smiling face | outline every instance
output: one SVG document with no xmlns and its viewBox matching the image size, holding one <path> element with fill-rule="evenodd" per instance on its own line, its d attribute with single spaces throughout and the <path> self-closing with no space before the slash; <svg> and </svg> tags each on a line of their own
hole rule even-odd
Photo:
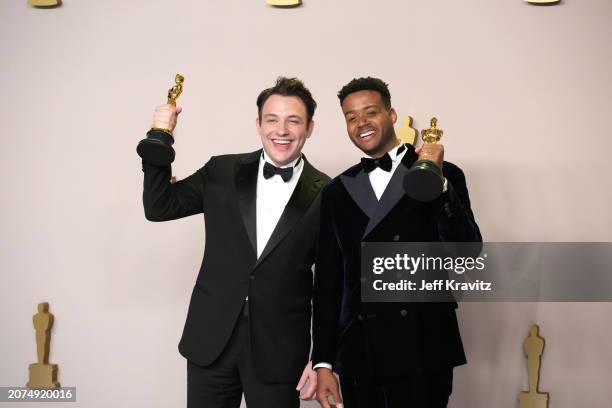
<svg viewBox="0 0 612 408">
<path fill-rule="evenodd" d="M 342 108 L 345 118 L 347 127 L 347 131 L 352 142 L 361 150 L 369 156 L 377 158 L 381 156 L 399 144 L 393 125 L 398 118 L 394 109 L 385 107 L 380 95 L 377 91 L 367 90 L 352 93 L 346 96 L 342 103 Z"/>
<path fill-rule="evenodd" d="M 263 105 L 261 111 L 261 117 L 256 120 L 257 129 L 260 135 L 263 147 L 266 153 L 274 162 L 278 166 L 283 166 L 298 158 L 307 138 L 309 138 L 314 128 L 314 121 L 308 122 L 306 108 L 301 99 L 295 96 L 284 96 L 275 94 L 270 96 Z"/>
</svg>

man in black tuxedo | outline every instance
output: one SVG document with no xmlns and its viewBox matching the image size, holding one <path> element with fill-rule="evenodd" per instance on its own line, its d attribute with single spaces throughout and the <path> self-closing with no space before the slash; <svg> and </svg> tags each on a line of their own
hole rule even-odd
<svg viewBox="0 0 612 408">
<path fill-rule="evenodd" d="M 262 91 L 257 100 L 258 112 L 256 124 L 263 148 L 251 153 L 215 156 L 191 176 L 172 184 L 170 167 L 143 163 L 144 177 L 143 199 L 146 218 L 152 221 L 167 221 L 203 212 L 206 223 L 206 244 L 203 260 L 192 295 L 179 351 L 188 361 L 188 408 L 238 408 L 243 391 L 249 408 L 299 407 L 299 398 L 308 399 L 313 396 L 316 385 L 316 375 L 309 364 L 311 307 L 313 280 L 311 269 L 314 261 L 319 222 L 320 189 L 330 179 L 311 165 L 300 151 L 314 129 L 313 115 L 317 104 L 300 80 L 280 77 L 274 87 Z M 153 132 L 173 130 L 181 108 L 164 104 L 155 110 Z M 310 386 L 299 395 L 308 379 Z"/>
<path fill-rule="evenodd" d="M 328 397 L 332 396 L 336 403 L 341 402 L 337 381 L 332 371 L 339 374 L 344 405 L 348 408 L 360 407 L 375 408 L 433 408 L 446 407 L 452 388 L 453 367 L 466 363 L 455 312 L 456 303 L 361 303 L 360 256 L 361 242 L 398 242 L 481 241 L 481 236 L 472 214 L 464 175 L 458 167 L 443 160 L 443 145 L 426 144 L 417 150 L 411 145 L 400 144 L 393 129 L 398 115 L 392 107 L 388 86 L 378 78 L 356 78 L 343 87 L 338 94 L 351 141 L 368 156 L 333 180 L 322 192 L 320 237 L 316 264 L 313 312 L 313 363 L 318 375 L 317 397 L 323 407 L 329 407 Z M 417 158 L 434 161 L 442 170 L 445 180 L 444 194 L 432 202 L 417 202 L 405 195 L 402 186 L 403 177 Z"/>
</svg>

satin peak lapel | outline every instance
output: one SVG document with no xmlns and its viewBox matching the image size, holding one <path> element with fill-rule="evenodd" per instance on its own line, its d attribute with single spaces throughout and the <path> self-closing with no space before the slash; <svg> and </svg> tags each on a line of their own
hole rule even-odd
<svg viewBox="0 0 612 408">
<path fill-rule="evenodd" d="M 303 216 L 322 187 L 323 180 L 318 177 L 309 163 L 304 159 L 304 168 L 296 186 L 280 218 L 267 243 L 255 265 L 256 268 L 274 249 L 290 231 L 293 227 Z"/>
<path fill-rule="evenodd" d="M 256 193 L 259 164 L 259 158 L 261 154 L 261 150 L 250 154 L 239 164 L 236 174 L 236 189 L 238 193 L 240 210 L 247 233 L 255 254 L 257 254 L 256 229 Z"/>
</svg>

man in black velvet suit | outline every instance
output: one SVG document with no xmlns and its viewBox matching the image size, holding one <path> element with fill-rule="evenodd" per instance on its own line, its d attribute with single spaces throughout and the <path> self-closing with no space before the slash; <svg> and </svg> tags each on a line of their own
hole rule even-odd
<svg viewBox="0 0 612 408">
<path fill-rule="evenodd" d="M 258 112 L 256 125 L 264 148 L 251 153 L 214 156 L 200 169 L 185 179 L 171 185 L 171 167 L 143 163 L 144 177 L 143 199 L 146 218 L 152 221 L 165 221 L 202 213 L 206 222 L 206 245 L 203 260 L 193 291 L 179 351 L 188 361 L 188 408 L 238 408 L 243 392 L 249 408 L 286 408 L 299 406 L 299 398 L 312 398 L 316 385 L 316 376 L 309 361 L 312 284 L 312 271 L 319 225 L 320 191 L 329 178 L 314 168 L 300 152 L 313 130 L 316 104 L 307 88 L 297 79 L 279 78 L 275 86 L 262 91 L 257 100 Z M 154 128 L 173 131 L 180 108 L 163 104 L 154 113 Z M 299 395 L 308 378 L 310 386 Z M 225 133 L 224 137 L 236 137 Z"/>
<path fill-rule="evenodd" d="M 344 407 L 391 408 L 435 408 L 446 407 L 452 388 L 453 367 L 466 363 L 455 312 L 456 303 L 362 303 L 360 291 L 360 242 L 398 242 L 481 241 L 481 236 L 472 214 L 464 175 L 458 167 L 443 160 L 443 145 L 426 144 L 416 151 L 413 146 L 400 144 L 393 127 L 398 115 L 392 107 L 388 86 L 379 79 L 369 77 L 351 80 L 338 94 L 351 141 L 368 156 L 333 180 L 322 192 L 320 237 L 316 263 L 313 314 L 313 363 L 318 375 L 317 397 L 323 407 L 329 407 L 328 396 L 340 402 L 337 381 L 332 372 L 339 373 Z M 417 202 L 405 195 L 402 186 L 403 177 L 417 158 L 431 160 L 443 169 L 445 180 L 444 194 L 432 202 Z"/>
</svg>

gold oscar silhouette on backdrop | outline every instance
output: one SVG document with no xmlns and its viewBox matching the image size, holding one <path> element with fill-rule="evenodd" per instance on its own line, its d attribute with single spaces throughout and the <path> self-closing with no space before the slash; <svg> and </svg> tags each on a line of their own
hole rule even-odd
<svg viewBox="0 0 612 408">
<path fill-rule="evenodd" d="M 410 144 L 415 145 L 416 140 L 418 133 L 416 129 L 412 127 L 413 118 L 410 116 L 406 116 L 403 121 L 402 126 L 398 129 L 397 134 L 398 140 L 399 138 L 401 142 Z"/>
<path fill-rule="evenodd" d="M 29 365 L 29 382 L 25 385 L 31 389 L 52 389 L 59 388 L 60 384 L 57 380 L 58 367 L 57 364 L 49 364 L 49 358 L 51 335 L 51 329 L 53 325 L 54 317 L 49 311 L 49 304 L 45 302 L 38 304 L 38 313 L 33 316 L 33 323 L 36 333 L 37 354 L 38 362 Z"/>
<path fill-rule="evenodd" d="M 31 6 L 36 7 L 43 7 L 41 8 L 50 7 L 48 8 L 53 7 L 59 6 L 62 4 L 61 0 L 28 0 L 28 4 Z"/>
<path fill-rule="evenodd" d="M 519 396 L 520 408 L 547 408 L 548 404 L 549 394 L 545 392 L 539 392 L 538 387 L 540 378 L 541 356 L 543 353 L 545 342 L 544 338 L 539 336 L 539 326 L 534 324 L 531 327 L 529 336 L 525 340 L 523 344 L 524 351 L 527 356 L 528 368 L 528 381 L 529 387 L 528 391 L 522 391 Z"/>
<path fill-rule="evenodd" d="M 528 3 L 536 5 L 555 5 L 561 2 L 561 0 L 524 0 Z"/>
<path fill-rule="evenodd" d="M 295 7 L 301 5 L 301 0 L 267 0 L 267 4 L 272 6 L 279 7 Z"/>
</svg>

